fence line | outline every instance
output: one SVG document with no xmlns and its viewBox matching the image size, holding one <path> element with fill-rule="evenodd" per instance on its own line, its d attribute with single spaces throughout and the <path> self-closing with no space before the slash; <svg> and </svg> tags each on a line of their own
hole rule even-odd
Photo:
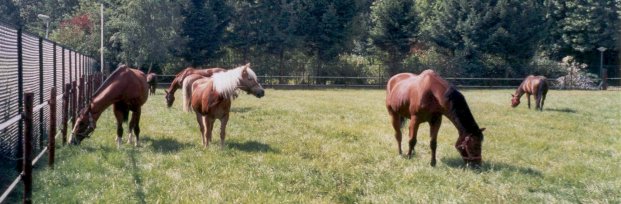
<svg viewBox="0 0 621 204">
<path fill-rule="evenodd" d="M 48 165 L 52 165 L 56 136 L 62 135 L 64 142 L 67 132 L 67 121 L 75 118 L 79 110 L 86 105 L 86 100 L 77 100 L 77 96 L 86 99 L 101 82 L 101 75 L 97 73 L 94 59 L 41 37 L 23 32 L 22 28 L 0 22 L 0 168 L 7 170 L 14 168 L 16 178 L 0 197 L 1 204 L 20 181 L 28 182 L 25 176 L 31 176 L 31 171 L 27 169 L 26 163 L 34 165 L 45 153 L 49 153 Z M 23 200 L 28 202 L 30 193 L 25 189 Z M 24 96 L 29 95 L 31 104 L 25 104 Z M 6 184 L 3 177 L 0 181 L 0 187 L 4 188 Z M 37 155 L 33 161 L 29 161 L 32 154 Z M 27 116 L 23 115 L 26 111 L 31 114 Z M 59 135 L 56 127 L 61 127 Z M 32 140 L 28 140 L 26 135 L 30 135 Z M 3 175 L 8 179 L 11 175 Z"/>
</svg>

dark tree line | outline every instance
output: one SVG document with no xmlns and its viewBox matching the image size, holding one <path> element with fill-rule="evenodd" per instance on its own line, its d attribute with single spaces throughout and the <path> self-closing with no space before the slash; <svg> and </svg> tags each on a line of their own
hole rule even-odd
<svg viewBox="0 0 621 204">
<path fill-rule="evenodd" d="M 45 27 L 35 16 L 40 13 L 47 14 L 52 18 L 50 38 L 94 56 L 99 55 L 99 4 L 105 4 L 105 55 L 111 65 L 122 62 L 164 73 L 174 73 L 188 65 L 230 67 L 251 61 L 260 74 L 279 75 L 361 76 L 372 75 L 388 75 L 405 71 L 416 72 L 430 67 L 448 75 L 459 76 L 518 77 L 543 70 L 532 65 L 543 62 L 557 63 L 567 55 L 593 67 L 599 66 L 599 47 L 606 47 L 606 64 L 619 64 L 619 47 L 621 2 L 612 0 L 483 0 L 479 1 L 457 0 L 273 0 L 180 0 L 103 0 L 99 1 L 77 0 L 0 0 L 0 17 L 6 22 L 22 25 L 31 32 L 44 33 Z"/>
</svg>

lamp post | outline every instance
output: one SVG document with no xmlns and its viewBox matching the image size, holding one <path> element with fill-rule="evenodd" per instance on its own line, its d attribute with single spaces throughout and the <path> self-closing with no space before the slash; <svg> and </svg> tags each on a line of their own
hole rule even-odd
<svg viewBox="0 0 621 204">
<path fill-rule="evenodd" d="M 601 87 L 602 90 L 606 90 L 607 88 L 607 70 L 603 68 L 603 53 L 608 49 L 604 47 L 598 47 L 597 50 L 600 51 L 600 76 L 602 80 Z"/>
<path fill-rule="evenodd" d="M 47 40 L 48 36 L 49 26 L 50 21 L 50 17 L 46 15 L 40 14 L 38 14 L 37 17 L 42 20 L 43 20 L 46 26 L 46 32 L 45 37 Z"/>
</svg>

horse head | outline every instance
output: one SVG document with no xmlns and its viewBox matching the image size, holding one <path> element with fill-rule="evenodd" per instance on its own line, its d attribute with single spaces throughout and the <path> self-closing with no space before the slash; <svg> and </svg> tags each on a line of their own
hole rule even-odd
<svg viewBox="0 0 621 204">
<path fill-rule="evenodd" d="M 467 133 L 464 135 L 459 137 L 458 142 L 457 140 L 456 146 L 457 150 L 458 150 L 467 166 L 475 167 L 475 168 L 480 166 L 482 162 L 481 149 L 482 143 L 484 138 L 482 133 L 486 128 L 480 128 L 479 132 L 473 133 Z"/>
<path fill-rule="evenodd" d="M 83 139 L 84 139 L 91 136 L 90 135 L 94 130 L 96 126 L 95 119 L 94 121 L 90 106 L 90 101 L 87 106 L 81 110 L 77 119 L 69 140 L 69 143 L 75 145 L 79 145 Z"/>
<path fill-rule="evenodd" d="M 520 98 L 519 96 L 515 94 L 511 94 L 512 97 L 511 102 L 511 107 L 515 108 L 516 107 L 520 104 Z"/>
<path fill-rule="evenodd" d="M 252 94 L 258 98 L 260 98 L 264 96 L 264 91 L 263 87 L 259 84 L 257 77 L 253 70 L 250 68 L 250 64 L 249 63 L 245 65 L 244 66 L 238 88 L 244 91 L 248 94 Z"/>
<path fill-rule="evenodd" d="M 165 93 L 166 104 L 168 108 L 172 107 L 173 103 L 175 99 L 174 94 L 171 93 L 167 90 L 165 90 L 164 89 Z"/>
</svg>

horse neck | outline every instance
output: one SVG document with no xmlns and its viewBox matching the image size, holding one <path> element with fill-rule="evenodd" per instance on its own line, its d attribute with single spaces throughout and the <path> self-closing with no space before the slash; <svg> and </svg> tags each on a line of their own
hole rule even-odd
<svg viewBox="0 0 621 204">
<path fill-rule="evenodd" d="M 181 80 L 178 80 L 179 77 L 175 77 L 175 78 L 167 89 L 167 92 L 171 94 L 174 94 L 176 90 L 180 88 L 181 87 L 179 83 L 180 83 Z"/>
<path fill-rule="evenodd" d="M 473 116 L 465 99 L 462 94 L 452 88 L 447 91 L 447 102 L 451 104 L 449 110 L 445 114 L 451 121 L 455 126 L 458 130 L 460 135 L 466 134 L 467 133 L 476 135 L 480 133 L 480 129 Z"/>
<path fill-rule="evenodd" d="M 518 98 L 521 98 L 522 96 L 525 92 L 524 87 L 526 83 L 527 82 L 523 82 L 516 90 L 514 95 Z"/>
<path fill-rule="evenodd" d="M 241 77 L 241 73 L 242 69 L 237 68 L 224 72 L 215 73 L 212 77 L 213 79 L 213 89 L 225 99 L 230 99 L 234 98 L 235 94 L 235 90 L 236 90 L 239 84 Z"/>
</svg>

